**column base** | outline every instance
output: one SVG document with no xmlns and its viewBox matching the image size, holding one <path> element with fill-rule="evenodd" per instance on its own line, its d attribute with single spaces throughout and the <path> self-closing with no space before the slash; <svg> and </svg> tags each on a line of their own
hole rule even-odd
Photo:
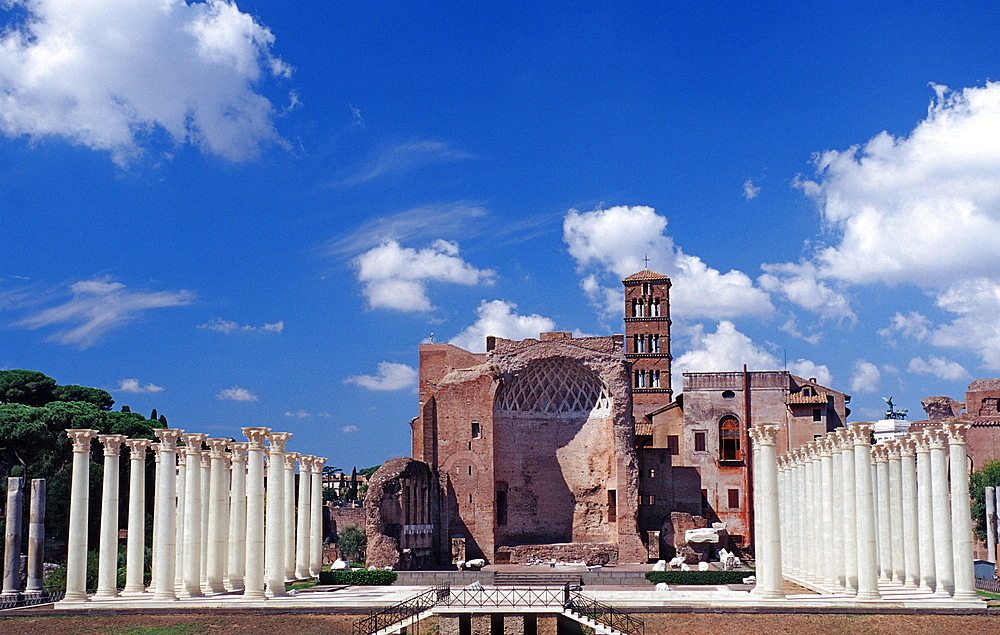
<svg viewBox="0 0 1000 635">
<path fill-rule="evenodd" d="M 170 602 L 178 600 L 178 595 L 171 593 L 167 594 L 154 594 L 153 599 L 155 601 L 163 601 Z"/>
<path fill-rule="evenodd" d="M 944 588 L 939 588 L 941 589 L 935 590 L 932 596 L 938 598 L 951 598 L 952 594 L 948 590 Z"/>
<path fill-rule="evenodd" d="M 115 599 L 118 595 L 116 590 L 112 591 L 106 590 L 97 590 L 92 597 L 93 600 L 104 600 Z"/>
<path fill-rule="evenodd" d="M 982 600 L 975 592 L 967 592 L 956 592 L 952 598 L 953 600 L 966 602 L 973 601 Z"/>
<path fill-rule="evenodd" d="M 855 601 L 862 602 L 873 602 L 880 601 L 883 599 L 881 595 L 877 592 L 860 592 L 854 597 Z"/>
<path fill-rule="evenodd" d="M 239 592 L 244 590 L 244 584 L 242 580 L 234 580 L 229 583 L 226 587 L 228 591 L 235 592 Z"/>
<path fill-rule="evenodd" d="M 244 591 L 242 597 L 247 600 L 255 600 L 253 601 L 262 600 L 267 600 L 267 595 L 263 591 L 249 592 Z"/>
<path fill-rule="evenodd" d="M 9 591 L 7 592 L 0 593 L 0 602 L 17 602 L 21 597 L 21 593 L 18 591 Z"/>
<path fill-rule="evenodd" d="M 119 594 L 124 597 L 124 596 L 128 596 L 132 597 L 136 596 L 145 595 L 146 593 L 145 587 L 137 590 L 135 589 L 130 589 L 127 587 Z"/>
<path fill-rule="evenodd" d="M 63 599 L 59 602 L 72 603 L 81 602 L 85 602 L 89 599 L 86 593 L 72 592 L 67 592 Z"/>
</svg>

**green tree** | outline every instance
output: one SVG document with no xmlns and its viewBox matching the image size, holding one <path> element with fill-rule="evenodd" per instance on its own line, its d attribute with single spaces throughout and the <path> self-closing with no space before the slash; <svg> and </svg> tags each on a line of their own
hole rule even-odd
<svg viewBox="0 0 1000 635">
<path fill-rule="evenodd" d="M 151 413 L 149 417 L 150 420 L 158 420 L 158 416 L 157 409 L 153 408 Z"/>
<path fill-rule="evenodd" d="M 56 386 L 56 381 L 40 372 L 20 369 L 0 371 L 0 404 L 17 403 L 32 406 L 41 406 L 53 400 L 53 392 Z"/>
<path fill-rule="evenodd" d="M 54 401 L 62 401 L 66 402 L 77 401 L 91 403 L 106 411 L 110 410 L 114 404 L 114 400 L 108 392 L 100 389 L 76 385 L 63 385 L 61 386 L 56 386 L 53 392 Z"/>
<path fill-rule="evenodd" d="M 975 532 L 980 540 L 986 542 L 986 513 L 984 488 L 988 486 L 1000 486 L 1000 460 L 990 459 L 985 462 L 982 468 L 974 471 L 970 474 L 970 495 L 972 499 L 972 514 Z"/>
<path fill-rule="evenodd" d="M 353 562 L 364 562 L 366 543 L 366 536 L 364 531 L 359 529 L 357 525 L 349 525 L 340 531 L 338 535 L 337 545 L 344 557 Z"/>
</svg>

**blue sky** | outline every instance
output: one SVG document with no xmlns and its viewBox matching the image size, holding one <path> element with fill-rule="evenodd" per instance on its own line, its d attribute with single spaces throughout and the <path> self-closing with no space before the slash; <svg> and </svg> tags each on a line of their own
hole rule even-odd
<svg viewBox="0 0 1000 635">
<path fill-rule="evenodd" d="M 24 0 L 2 9 L 0 57 L 0 368 L 37 368 L 61 382 L 105 387 L 120 404 L 145 413 L 156 407 L 176 427 L 234 437 L 242 425 L 265 425 L 294 433 L 289 449 L 323 455 L 338 467 L 368 466 L 409 452 L 409 421 L 416 413 L 417 344 L 431 337 L 481 349 L 486 333 L 519 338 L 554 329 L 597 335 L 620 332 L 619 279 L 642 267 L 642 258 L 674 280 L 674 369 L 697 371 L 787 367 L 852 394 L 855 421 L 879 417 L 883 395 L 918 414 L 922 397 L 940 394 L 961 398 L 970 379 L 1000 375 L 1000 105 L 997 59 L 1000 26 L 994 5 L 754 4 L 608 3 L 508 3 L 216 2 L 186 4 L 178 0 Z"/>
</svg>

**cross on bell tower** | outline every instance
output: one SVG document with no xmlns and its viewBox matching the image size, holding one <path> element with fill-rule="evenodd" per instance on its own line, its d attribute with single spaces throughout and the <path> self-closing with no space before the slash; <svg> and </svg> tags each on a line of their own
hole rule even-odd
<svg viewBox="0 0 1000 635">
<path fill-rule="evenodd" d="M 671 372 L 669 292 L 671 284 L 668 276 L 645 269 L 624 279 L 625 358 L 630 364 L 633 401 L 633 415 L 637 421 L 648 412 L 671 402 L 673 398 L 670 379 Z M 648 265 L 649 260 L 647 255 L 643 260 Z"/>
</svg>

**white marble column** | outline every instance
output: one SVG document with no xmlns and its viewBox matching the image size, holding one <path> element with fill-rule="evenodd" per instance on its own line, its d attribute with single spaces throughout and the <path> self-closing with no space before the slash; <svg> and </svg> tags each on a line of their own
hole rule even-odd
<svg viewBox="0 0 1000 635">
<path fill-rule="evenodd" d="M 310 578 L 309 563 L 310 529 L 311 517 L 311 465 L 314 457 L 310 455 L 302 455 L 299 459 L 299 483 L 296 540 L 296 563 L 295 578 L 300 579 L 306 579 Z"/>
<path fill-rule="evenodd" d="M 858 550 L 857 554 L 858 584 L 857 601 L 875 601 L 881 599 L 878 587 L 876 552 L 876 537 L 874 499 L 872 491 L 871 464 L 871 435 L 873 424 L 861 422 L 850 424 L 848 428 L 854 450 L 856 503 L 857 540 Z"/>
<path fill-rule="evenodd" d="M 312 497 L 310 531 L 311 546 L 310 551 L 310 572 L 312 577 L 318 577 L 322 569 L 323 561 L 323 552 L 324 538 L 322 529 L 324 512 L 322 474 L 327 458 L 315 457 L 312 463 L 311 476 L 312 476 L 311 493 Z"/>
<path fill-rule="evenodd" d="M 119 464 L 120 446 L 125 440 L 124 435 L 108 434 L 98 436 L 98 440 L 102 443 L 104 450 L 103 478 L 99 550 L 98 585 L 93 599 L 105 599 L 117 597 L 118 506 L 119 502 Z"/>
<path fill-rule="evenodd" d="M 905 584 L 905 551 L 903 525 L 902 483 L 902 468 L 900 450 L 900 446 L 897 440 L 891 439 L 885 442 L 886 451 L 888 462 L 888 483 L 889 487 L 888 516 L 890 529 L 889 544 L 891 550 L 892 574 L 891 580 L 900 584 Z"/>
<path fill-rule="evenodd" d="M 841 589 L 845 588 L 846 578 L 844 566 L 844 536 L 843 519 L 844 509 L 843 450 L 838 436 L 835 432 L 827 435 L 828 442 L 831 450 L 831 463 L 832 469 L 831 484 L 832 502 L 831 539 L 831 560 L 834 572 L 834 580 Z"/>
<path fill-rule="evenodd" d="M 177 521 L 175 529 L 176 543 L 178 547 L 175 551 L 175 588 L 178 593 L 182 593 L 184 589 L 184 550 L 185 538 L 184 534 L 187 511 L 186 485 L 187 479 L 187 455 L 182 449 L 177 455 L 176 478 L 176 509 Z"/>
<path fill-rule="evenodd" d="M 948 466 L 946 454 L 946 434 L 939 428 L 924 429 L 923 434 L 928 438 L 930 453 L 932 509 L 934 517 L 934 550 L 935 572 L 937 582 L 934 595 L 938 597 L 950 597 L 954 590 L 954 577 L 951 512 L 949 497 L 950 491 L 947 472 Z"/>
<path fill-rule="evenodd" d="M 845 592 L 849 595 L 856 595 L 858 588 L 858 541 L 857 510 L 856 469 L 853 443 L 849 429 L 845 427 L 837 430 L 836 435 L 842 446 L 843 482 L 842 486 L 844 495 L 843 505 L 844 553 L 844 565 L 846 580 Z"/>
<path fill-rule="evenodd" d="M 796 449 L 799 466 L 797 472 L 797 478 L 798 500 L 801 506 L 802 513 L 798 515 L 797 532 L 800 537 L 808 536 L 809 497 L 808 478 L 808 471 L 809 459 L 807 449 L 803 446 Z M 800 574 L 804 579 L 812 576 L 810 551 L 808 541 L 802 539 L 799 544 Z"/>
<path fill-rule="evenodd" d="M 225 593 L 223 577 L 227 552 L 224 515 L 228 506 L 225 493 L 224 474 L 225 450 L 229 440 L 223 438 L 214 438 L 206 440 L 210 450 L 209 489 L 207 558 L 207 589 L 212 593 Z"/>
<path fill-rule="evenodd" d="M 201 495 L 200 500 L 201 504 L 200 563 L 199 579 L 203 594 L 208 588 L 208 570 L 209 510 L 211 506 L 210 491 L 210 455 L 208 450 L 202 450 L 200 454 L 200 474 L 199 481 L 201 489 Z"/>
<path fill-rule="evenodd" d="M 833 534 L 832 527 L 834 523 L 833 508 L 833 496 L 832 441 L 827 435 L 817 440 L 820 453 L 820 466 L 822 505 L 822 539 L 823 577 L 828 585 L 836 585 L 838 581 L 838 573 L 834 567 L 833 548 Z"/>
<path fill-rule="evenodd" d="M 201 515 L 203 510 L 201 480 L 201 447 L 207 435 L 203 433 L 190 433 L 184 435 L 186 462 L 185 495 L 185 507 L 183 521 L 183 589 L 180 594 L 184 597 L 197 597 L 203 595 L 201 583 L 202 525 Z"/>
<path fill-rule="evenodd" d="M 45 529 L 46 479 L 40 478 L 31 480 L 31 492 L 29 517 L 27 569 L 25 596 L 36 596 L 43 592 Z"/>
<path fill-rule="evenodd" d="M 157 429 L 153 431 L 160 440 L 158 451 L 160 462 L 156 486 L 156 497 L 160 503 L 157 507 L 159 518 L 154 520 L 157 526 L 154 554 L 160 553 L 154 573 L 155 585 L 154 599 L 164 601 L 177 599 L 175 587 L 176 541 L 176 531 L 177 521 L 175 500 L 176 490 L 176 459 L 177 441 L 184 431 L 177 429 Z"/>
<path fill-rule="evenodd" d="M 223 467 L 222 508 L 221 516 L 223 548 L 223 570 L 222 574 L 223 586 L 227 591 L 232 589 L 229 570 L 230 562 L 229 556 L 230 552 L 229 539 L 231 534 L 230 530 L 231 518 L 232 462 L 229 452 L 224 451 Z"/>
<path fill-rule="evenodd" d="M 876 474 L 876 484 L 878 492 L 876 497 L 877 505 L 877 539 L 878 543 L 880 582 L 887 583 L 891 581 L 893 566 L 890 544 L 891 536 L 891 530 L 889 494 L 888 461 L 887 449 L 884 445 L 880 444 L 871 448 Z"/>
<path fill-rule="evenodd" d="M 158 491 L 160 475 L 160 459 L 159 442 L 154 441 L 149 445 L 154 457 L 153 508 L 153 514 L 152 541 L 150 547 L 152 552 L 151 557 L 151 577 L 146 592 L 151 594 L 155 594 L 156 572 L 160 555 L 155 547 L 158 543 L 159 521 L 161 514 L 159 510 L 160 504 L 160 500 L 156 493 Z"/>
<path fill-rule="evenodd" d="M 21 549 L 23 508 L 23 479 L 19 477 L 8 477 L 7 482 L 6 514 L 5 518 L 3 576 L 3 583 L 0 599 L 7 601 L 17 601 L 20 596 Z"/>
<path fill-rule="evenodd" d="M 966 436 L 971 425 L 954 421 L 943 424 L 942 428 L 948 439 L 950 459 L 951 489 L 951 508 L 953 547 L 954 600 L 962 601 L 974 601 L 979 599 L 975 587 L 974 561 L 968 471 Z"/>
<path fill-rule="evenodd" d="M 126 439 L 125 444 L 130 450 L 129 495 L 129 506 L 127 526 L 126 581 L 122 595 L 138 595 L 144 593 L 145 515 L 145 461 L 150 439 Z"/>
<path fill-rule="evenodd" d="M 917 483 L 917 473 L 914 442 L 910 436 L 895 439 L 900 454 L 901 478 L 902 529 L 905 577 L 904 585 L 908 588 L 917 588 L 920 584 L 920 554 L 918 516 Z"/>
<path fill-rule="evenodd" d="M 247 452 L 247 466 L 246 489 L 247 503 L 246 510 L 246 541 L 244 585 L 243 595 L 245 599 L 260 600 L 265 599 L 265 577 L 264 573 L 265 539 L 264 443 L 271 430 L 265 427 L 248 427 L 241 430 L 248 437 Z"/>
<path fill-rule="evenodd" d="M 810 487 L 809 497 L 810 501 L 810 535 L 820 540 L 814 541 L 810 552 L 812 557 L 811 564 L 811 569 L 813 577 L 817 582 L 822 583 L 824 578 L 823 545 L 815 544 L 820 541 L 823 533 L 822 521 L 823 517 L 823 497 L 821 489 L 821 472 L 819 442 L 815 439 L 807 445 L 810 455 L 809 477 Z"/>
<path fill-rule="evenodd" d="M 919 588 L 932 591 L 937 587 L 935 553 L 933 495 L 929 438 L 922 431 L 910 434 L 915 444 L 917 475 L 918 517 L 918 533 L 920 577 L 920 583 Z"/>
<path fill-rule="evenodd" d="M 754 472 L 754 512 L 758 520 L 760 531 L 756 536 L 757 560 L 756 564 L 757 582 L 753 592 L 763 599 L 779 599 L 784 598 L 782 587 L 781 545 L 776 451 L 775 442 L 780 426 L 759 424 L 751 427 L 750 434 L 756 460 Z"/>
<path fill-rule="evenodd" d="M 238 591 L 244 589 L 244 577 L 245 573 L 247 524 L 246 461 L 247 443 L 230 443 L 231 459 L 230 517 L 229 532 L 228 583 L 231 590 Z"/>
<path fill-rule="evenodd" d="M 265 578 L 268 597 L 286 596 L 285 585 L 285 503 L 284 447 L 291 434 L 282 432 L 272 432 L 269 436 L 270 446 L 268 452 L 267 488 L 265 536 Z"/>
<path fill-rule="evenodd" d="M 70 429 L 65 432 L 72 442 L 73 460 L 70 502 L 70 513 L 67 552 L 67 585 L 64 602 L 86 601 L 87 538 L 89 503 L 89 469 L 91 441 L 97 434 L 96 430 L 84 429 Z"/>
<path fill-rule="evenodd" d="M 295 500 L 295 467 L 299 457 L 298 453 L 289 452 L 285 454 L 284 463 L 285 484 L 284 488 L 285 496 L 284 502 L 285 528 L 284 534 L 285 542 L 285 581 L 295 581 L 295 549 L 296 543 Z"/>
<path fill-rule="evenodd" d="M 997 527 L 996 487 L 988 486 L 984 488 L 984 498 L 986 510 L 987 555 L 986 560 L 990 562 L 996 563 Z"/>
</svg>

